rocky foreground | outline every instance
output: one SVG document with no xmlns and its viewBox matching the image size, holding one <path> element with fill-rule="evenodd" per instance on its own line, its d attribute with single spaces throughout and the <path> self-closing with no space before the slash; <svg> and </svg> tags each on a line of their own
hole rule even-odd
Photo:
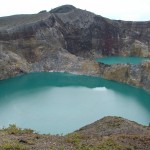
<svg viewBox="0 0 150 150">
<path fill-rule="evenodd" d="M 72 133 L 64 136 L 60 135 L 41 135 L 37 133 L 35 133 L 31 130 L 30 129 L 26 129 L 22 130 L 14 125 L 10 125 L 10 127 L 5 129 L 0 130 L 0 150 L 56 150 L 149 150 L 150 148 L 150 127 L 146 126 L 143 126 L 131 121 L 118 117 L 106 117 L 104 118 L 84 127 L 79 130 Z"/>
<path fill-rule="evenodd" d="M 136 22 L 115 20 L 111 20 L 84 10 L 78 9 L 73 6 L 65 5 L 52 10 L 50 12 L 42 11 L 37 14 L 27 15 L 19 15 L 4 17 L 0 17 L 0 79 L 4 79 L 31 72 L 52 71 L 66 71 L 66 72 L 104 77 L 104 78 L 117 81 L 144 88 L 150 91 L 150 61 L 143 62 L 142 64 L 136 65 L 125 64 L 125 65 L 117 64 L 119 65 L 106 65 L 95 62 L 96 58 L 108 56 L 129 56 L 150 57 L 150 21 L 144 22 Z"/>
</svg>

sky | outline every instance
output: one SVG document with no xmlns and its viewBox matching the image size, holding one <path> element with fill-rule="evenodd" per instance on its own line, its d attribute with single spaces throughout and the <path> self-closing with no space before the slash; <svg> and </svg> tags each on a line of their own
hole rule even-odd
<svg viewBox="0 0 150 150">
<path fill-rule="evenodd" d="M 0 16 L 7 16 L 17 14 L 32 14 L 40 12 L 41 10 L 45 10 L 49 11 L 53 8 L 63 5 L 68 4 L 74 5 L 75 7 L 90 11 L 95 13 L 96 14 L 112 19 L 123 20 L 142 21 L 146 21 L 150 20 L 150 0 L 1 0 L 0 7 Z"/>
</svg>

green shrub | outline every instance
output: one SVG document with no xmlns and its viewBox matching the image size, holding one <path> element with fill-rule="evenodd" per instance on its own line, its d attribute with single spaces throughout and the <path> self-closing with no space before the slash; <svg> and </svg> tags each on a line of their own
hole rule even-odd
<svg viewBox="0 0 150 150">
<path fill-rule="evenodd" d="M 22 129 L 15 126 L 17 125 L 13 124 L 10 124 L 8 128 L 4 128 L 3 131 L 7 132 L 9 134 L 29 134 L 35 132 L 33 130 L 29 129 Z"/>
<path fill-rule="evenodd" d="M 0 145 L 0 150 L 28 150 L 28 148 L 17 142 L 18 143 L 13 143 L 9 142 L 11 143 L 5 143 Z"/>
</svg>

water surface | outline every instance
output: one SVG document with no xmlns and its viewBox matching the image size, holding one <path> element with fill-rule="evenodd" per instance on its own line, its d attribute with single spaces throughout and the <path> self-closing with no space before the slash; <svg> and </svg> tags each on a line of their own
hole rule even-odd
<svg viewBox="0 0 150 150">
<path fill-rule="evenodd" d="M 150 121 L 150 94 L 146 93 L 144 90 L 119 83 L 114 82 L 95 77 L 81 76 L 64 73 L 34 73 L 25 75 L 10 79 L 6 80 L 0 81 L 0 127 L 7 126 L 10 124 L 15 124 L 20 127 L 25 128 L 31 128 L 41 133 L 61 134 L 61 133 L 65 134 L 73 131 L 78 129 L 83 126 L 93 122 L 105 116 L 119 116 L 124 117 L 128 119 L 133 120 L 141 124 L 148 125 Z"/>
<path fill-rule="evenodd" d="M 134 64 L 138 64 L 145 60 L 150 60 L 150 58 L 135 57 L 122 57 L 116 56 L 112 56 L 110 57 L 106 57 L 97 59 L 97 60 L 95 61 L 100 62 L 111 65 L 112 64 L 119 64 L 117 63 L 121 64 L 119 63 L 123 64 L 128 63 Z"/>
</svg>

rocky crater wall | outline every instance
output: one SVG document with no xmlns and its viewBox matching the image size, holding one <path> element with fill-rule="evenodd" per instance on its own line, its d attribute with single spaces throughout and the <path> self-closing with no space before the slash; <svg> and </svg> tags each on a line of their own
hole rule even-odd
<svg viewBox="0 0 150 150">
<path fill-rule="evenodd" d="M 54 9 L 49 12 L 43 11 L 37 14 L 31 15 L 19 15 L 0 18 L 0 79 L 4 79 L 25 73 L 40 71 L 64 71 L 74 73 L 89 75 L 100 76 L 109 79 L 141 87 L 150 90 L 150 62 L 146 60 L 143 64 L 135 65 L 128 64 L 122 65 L 106 65 L 95 62 L 96 58 L 107 56 L 131 56 L 150 57 L 150 21 L 144 22 L 132 22 L 116 20 L 111 20 L 84 10 L 81 10 L 69 5 Z"/>
</svg>

